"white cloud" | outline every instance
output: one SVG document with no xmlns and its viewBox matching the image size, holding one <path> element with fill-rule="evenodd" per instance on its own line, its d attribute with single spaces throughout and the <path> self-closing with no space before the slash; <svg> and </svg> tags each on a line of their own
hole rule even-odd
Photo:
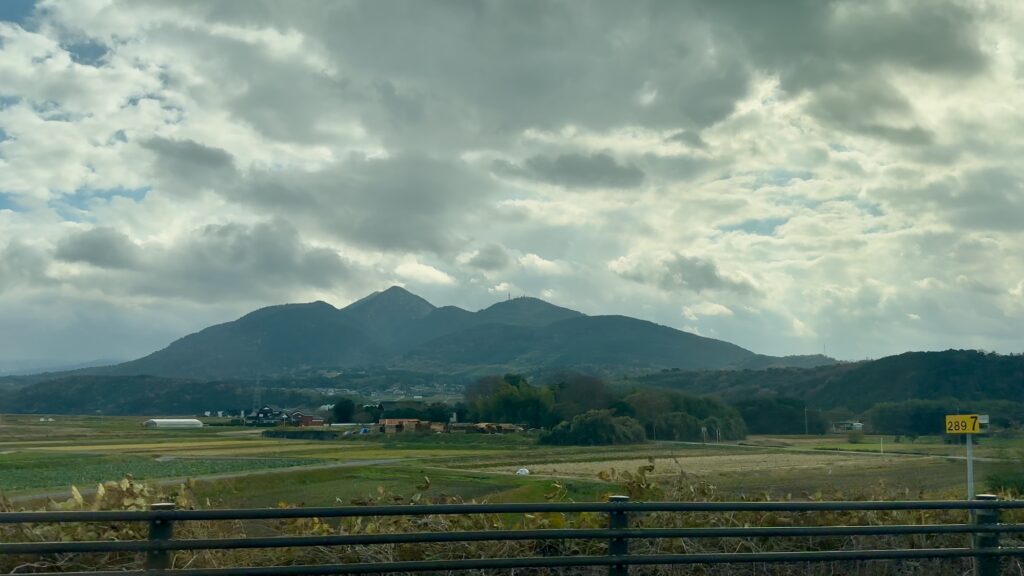
<svg viewBox="0 0 1024 576">
<path fill-rule="evenodd" d="M 544 275 L 558 275 L 568 273 L 568 268 L 565 264 L 545 259 L 533 253 L 529 253 L 518 258 L 519 265 L 529 272 Z"/>
<path fill-rule="evenodd" d="M 44 2 L 30 24 L 0 23 L 0 255 L 0 325 L 13 333 L 36 330 L 21 342 L 9 335 L 0 356 L 117 356 L 174 336 L 155 326 L 172 315 L 177 333 L 265 304 L 322 297 L 340 305 L 398 278 L 439 303 L 483 307 L 508 293 L 537 294 L 591 313 L 627 313 L 678 327 L 691 326 L 766 354 L 817 352 L 821 340 L 842 359 L 965 345 L 1018 353 L 1023 347 L 1024 242 L 1024 95 L 1018 80 L 1024 65 L 1024 8 L 1012 1 L 947 5 L 908 1 L 739 8 L 729 3 L 544 4 L 531 14 L 516 2 L 441 9 L 434 3 L 201 3 L 156 1 Z M 110 343 L 110 354 L 65 339 L 50 350 L 40 325 Z M 154 272 L 161 264 L 182 276 L 173 282 Z M 70 313 L 77 306 L 99 306 L 104 314 Z"/>
<path fill-rule="evenodd" d="M 714 316 L 731 317 L 735 315 L 730 308 L 720 304 L 712 302 L 702 302 L 695 305 L 683 307 L 682 313 L 684 317 L 691 321 L 695 321 L 704 316 Z"/>
<path fill-rule="evenodd" d="M 455 278 L 448 274 L 434 267 L 414 261 L 407 261 L 398 265 L 395 269 L 395 273 L 401 277 L 417 283 L 428 284 L 450 285 L 455 283 Z"/>
</svg>

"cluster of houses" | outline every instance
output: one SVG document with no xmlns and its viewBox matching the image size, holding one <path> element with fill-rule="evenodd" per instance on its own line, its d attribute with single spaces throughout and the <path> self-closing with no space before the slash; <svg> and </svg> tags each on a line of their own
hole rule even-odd
<svg viewBox="0 0 1024 576">
<path fill-rule="evenodd" d="M 476 433 L 493 434 L 516 433 L 524 431 L 522 426 L 498 423 L 478 423 L 434 422 L 410 418 L 382 418 L 375 424 L 352 424 L 362 433 L 372 433 L 391 434 L 411 432 L 426 433 Z M 320 427 L 328 426 L 323 417 L 298 411 L 280 410 L 267 405 L 245 414 L 237 422 L 246 426 L 263 427 L 287 426 L 302 427 Z"/>
<path fill-rule="evenodd" d="M 376 427 L 378 432 L 385 434 L 392 434 L 408 432 L 435 433 L 479 433 L 492 434 L 515 433 L 524 431 L 523 427 L 514 424 L 484 423 L 431 422 L 414 419 L 398 418 L 392 419 L 380 419 Z"/>
<path fill-rule="evenodd" d="M 317 426 L 325 426 L 325 420 L 321 417 L 314 415 L 304 413 L 300 411 L 288 411 L 275 409 L 269 406 L 264 406 L 247 414 L 243 417 L 243 424 L 247 426 L 257 426 L 264 427 L 285 425 L 302 427 Z"/>
</svg>

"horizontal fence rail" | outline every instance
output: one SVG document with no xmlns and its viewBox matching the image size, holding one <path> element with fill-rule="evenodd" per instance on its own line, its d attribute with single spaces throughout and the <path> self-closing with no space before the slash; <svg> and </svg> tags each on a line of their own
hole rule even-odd
<svg viewBox="0 0 1024 576">
<path fill-rule="evenodd" d="M 554 513 L 663 512 L 773 512 L 871 511 L 928 510 L 983 510 L 1024 509 L 1024 500 L 996 500 L 942 501 L 838 501 L 778 502 L 616 502 L 568 503 L 488 504 L 399 505 L 287 508 L 183 510 L 10 512 L 0 514 L 0 523 L 113 522 L 147 522 L 156 519 L 180 521 L 280 519 L 439 515 Z"/>
<path fill-rule="evenodd" d="M 177 510 L 170 504 L 155 504 L 151 510 L 125 511 L 0 512 L 0 525 L 22 525 L 79 523 L 148 523 L 149 536 L 147 540 L 34 542 L 0 542 L 0 556 L 108 553 L 145 553 L 145 569 L 132 571 L 60 572 L 60 574 L 97 575 L 163 574 L 181 576 L 228 576 L 350 574 L 539 568 L 607 567 L 611 576 L 627 575 L 630 566 L 716 564 L 832 562 L 845 561 L 973 558 L 976 576 L 997 576 L 1002 557 L 1024 557 L 1024 547 L 1000 547 L 1000 534 L 1024 534 L 1024 524 L 999 523 L 1001 510 L 1024 509 L 1024 501 L 1001 501 L 984 494 L 974 501 L 752 502 L 630 502 L 620 495 L 601 503 L 478 504 L 320 507 L 313 508 Z M 547 556 L 254 567 L 171 569 L 172 551 L 259 549 L 474 542 L 506 542 L 527 540 L 542 541 L 606 540 L 607 555 Z M 539 513 L 594 513 L 608 515 L 608 528 L 510 530 L 504 529 L 446 532 L 424 532 L 192 539 L 173 539 L 175 522 L 347 518 L 359 517 L 509 514 L 535 514 Z M 649 513 L 695 513 L 771 512 L 802 513 L 841 511 L 913 511 L 918 510 L 968 510 L 972 523 L 846 526 L 630 528 L 630 521 Z M 737 538 L 803 538 L 923 535 L 928 534 L 971 535 L 970 548 L 930 548 L 664 554 L 629 554 L 630 540 Z"/>
</svg>

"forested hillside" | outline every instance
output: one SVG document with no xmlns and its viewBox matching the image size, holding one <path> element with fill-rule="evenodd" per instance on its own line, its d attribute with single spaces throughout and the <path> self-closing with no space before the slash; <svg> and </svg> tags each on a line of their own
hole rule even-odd
<svg viewBox="0 0 1024 576">
<path fill-rule="evenodd" d="M 971 350 L 950 350 L 941 352 L 911 352 L 875 360 L 805 369 L 791 368 L 771 368 L 764 370 L 704 371 L 667 371 L 622 381 L 627 384 L 672 388 L 696 394 L 711 394 L 731 401 L 768 396 L 778 396 L 800 398 L 816 408 L 826 409 L 844 407 L 857 412 L 865 410 L 880 402 L 897 402 L 912 399 L 1010 400 L 1019 402 L 1024 396 L 1024 355 L 1002 355 Z"/>
<path fill-rule="evenodd" d="M 573 368 L 609 374 L 641 373 L 662 368 L 679 368 L 688 370 L 780 366 L 811 366 L 836 362 L 823 356 L 773 357 L 760 355 L 730 343 L 623 316 L 587 315 L 534 298 L 514 298 L 473 313 L 453 306 L 438 307 L 400 287 L 391 287 L 339 309 L 325 302 L 271 306 L 184 337 L 143 358 L 113 366 L 80 370 L 77 374 L 144 375 L 192 379 L 221 379 L 279 377 L 319 368 L 331 370 L 361 368 L 409 370 L 450 374 L 483 374 Z"/>
<path fill-rule="evenodd" d="M 6 393 L 2 399 L 6 412 L 64 414 L 143 415 L 191 415 L 209 411 L 234 411 L 250 408 L 254 397 L 252 383 L 240 382 L 186 380 L 148 376 L 72 376 L 27 386 Z M 330 400 L 312 389 L 280 387 L 265 387 L 260 390 L 260 402 L 278 406 L 299 407 L 319 406 Z"/>
</svg>

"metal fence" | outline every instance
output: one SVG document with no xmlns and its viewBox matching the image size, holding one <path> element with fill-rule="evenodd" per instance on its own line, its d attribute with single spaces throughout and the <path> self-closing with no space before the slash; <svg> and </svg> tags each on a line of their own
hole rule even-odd
<svg viewBox="0 0 1024 576">
<path fill-rule="evenodd" d="M 1024 524 L 1000 523 L 1000 511 L 1024 508 L 1024 501 L 1002 501 L 984 494 L 973 501 L 744 502 L 632 502 L 620 495 L 600 503 L 472 504 L 331 507 L 322 508 L 177 510 L 172 504 L 157 504 L 147 511 L 121 511 L 13 512 L 0 513 L 0 524 L 42 524 L 98 522 L 148 522 L 148 540 L 53 542 L 0 542 L 0 555 L 132 552 L 145 553 L 145 569 L 132 571 L 64 572 L 60 574 L 101 575 L 162 574 L 180 576 L 226 576 L 352 574 L 583 567 L 606 567 L 612 576 L 628 575 L 630 566 L 829 562 L 883 560 L 973 558 L 976 576 L 997 576 L 1003 557 L 1024 557 L 1024 547 L 1000 547 L 1000 534 L 1024 533 Z M 607 542 L 604 555 L 526 557 L 196 569 L 170 569 L 171 551 L 219 550 L 300 547 L 329 547 L 359 545 L 495 541 L 519 541 L 524 540 L 598 540 Z M 193 539 L 174 539 L 174 525 L 179 522 L 485 514 L 531 514 L 535 513 L 598 513 L 608 515 L 608 529 L 501 530 Z M 683 513 L 870 511 L 895 511 L 900 510 L 967 510 L 972 520 L 968 523 L 849 526 L 631 528 L 631 516 L 652 512 Z M 637 555 L 630 552 L 630 541 L 642 539 L 690 539 L 764 537 L 896 536 L 920 534 L 959 534 L 971 536 L 970 547 L 671 554 Z"/>
</svg>

